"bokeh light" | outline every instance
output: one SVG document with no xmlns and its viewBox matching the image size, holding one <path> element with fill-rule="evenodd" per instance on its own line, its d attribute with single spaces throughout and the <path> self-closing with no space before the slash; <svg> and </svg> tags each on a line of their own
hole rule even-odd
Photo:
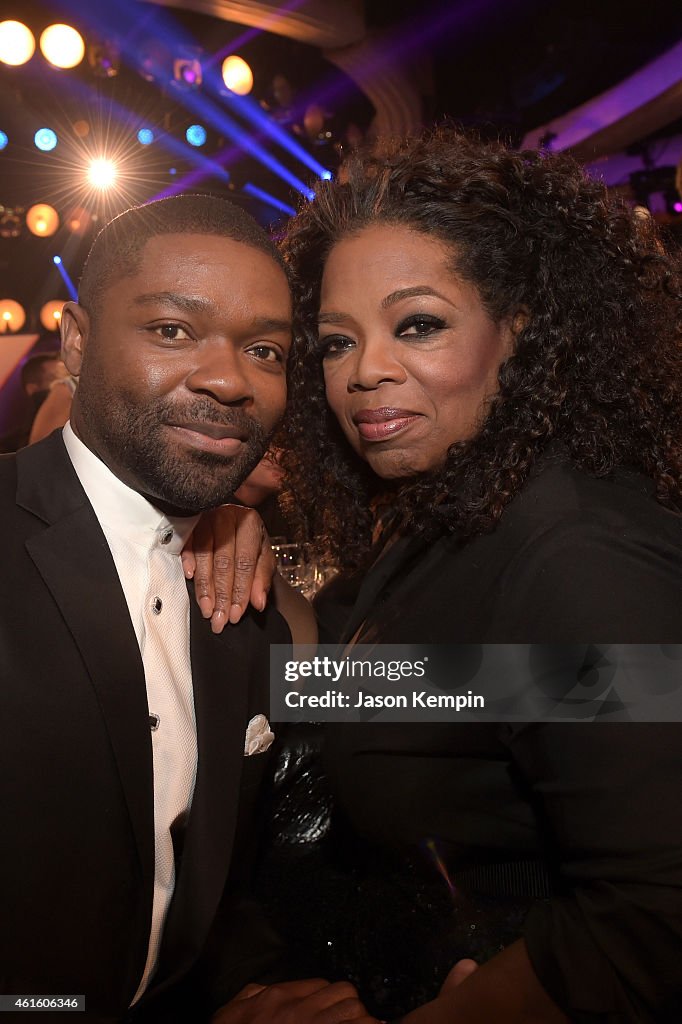
<svg viewBox="0 0 682 1024">
<path fill-rule="evenodd" d="M 21 329 L 25 323 L 26 317 L 24 308 L 17 302 L 11 299 L 2 299 L 0 302 L 0 333 L 6 333 L 15 332 Z"/>
<path fill-rule="evenodd" d="M 40 313 L 40 321 L 43 327 L 47 330 L 56 331 L 59 327 L 61 320 L 63 307 L 65 300 L 61 299 L 59 300 L 55 299 L 47 302 L 42 306 Z"/>
<path fill-rule="evenodd" d="M 57 135 L 52 129 L 46 128 L 41 128 L 35 133 L 34 142 L 37 148 L 42 151 L 47 152 L 52 150 L 58 145 L 58 139 Z"/>
<path fill-rule="evenodd" d="M 116 166 L 112 161 L 105 158 L 99 158 L 92 161 L 89 166 L 87 177 L 90 184 L 96 188 L 101 189 L 106 189 L 112 187 L 116 181 L 117 175 Z"/>
<path fill-rule="evenodd" d="M 19 22 L 11 20 L 7 20 L 0 23 L 0 61 L 11 66 L 19 66 L 27 62 L 32 57 L 35 50 L 35 40 L 33 34 L 27 26 Z"/>
<path fill-rule="evenodd" d="M 27 211 L 26 218 L 26 222 L 29 229 L 34 235 L 42 237 L 48 237 L 54 234 L 58 228 L 60 223 L 57 211 L 51 206 L 47 204 L 36 204 Z"/>
<path fill-rule="evenodd" d="M 9 140 L 7 135 L 4 131 L 0 131 L 0 151 L 6 148 L 8 144 Z"/>
<path fill-rule="evenodd" d="M 149 128 L 141 128 L 137 134 L 137 138 L 141 145 L 147 146 L 153 143 L 154 139 L 154 135 L 153 131 Z"/>
<path fill-rule="evenodd" d="M 85 52 L 85 45 L 82 36 L 73 27 L 63 24 L 53 24 L 44 30 L 40 37 L 40 48 L 46 60 L 55 67 L 67 69 L 77 66 L 83 59 Z"/>
<path fill-rule="evenodd" d="M 254 80 L 252 71 L 247 62 L 237 55 L 231 55 L 224 60 L 222 66 L 222 76 L 225 86 L 232 92 L 238 95 L 243 96 L 249 94 L 253 88 Z"/>
<path fill-rule="evenodd" d="M 207 137 L 206 129 L 201 125 L 197 124 L 193 124 L 186 130 L 186 139 L 189 144 L 195 147 L 200 147 L 205 144 Z"/>
</svg>

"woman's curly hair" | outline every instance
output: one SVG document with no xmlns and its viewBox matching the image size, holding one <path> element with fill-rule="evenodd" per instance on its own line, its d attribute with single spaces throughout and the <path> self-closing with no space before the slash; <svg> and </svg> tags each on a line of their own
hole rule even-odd
<svg viewBox="0 0 682 1024">
<path fill-rule="evenodd" d="M 292 221 L 282 247 L 295 291 L 296 337 L 290 373 L 290 405 L 282 442 L 290 484 L 288 508 L 299 512 L 304 534 L 320 540 L 342 566 L 360 566 L 367 555 L 375 522 L 388 508 L 396 513 L 402 529 L 432 535 L 447 530 L 466 538 L 493 529 L 550 440 L 560 440 L 575 466 L 601 477 L 620 465 L 634 466 L 653 480 L 660 503 L 682 512 L 682 333 L 679 268 L 662 246 L 650 217 L 640 217 L 612 198 L 567 155 L 511 151 L 500 144 L 482 142 L 451 129 L 440 129 L 427 136 L 402 143 L 379 155 L 359 154 L 347 162 L 337 182 L 321 182 L 316 196 Z M 350 448 L 326 403 L 321 358 L 315 346 L 322 272 L 330 248 L 341 238 L 374 223 L 402 225 L 447 243 L 453 254 L 453 271 L 476 286 L 485 308 L 496 323 L 523 310 L 525 326 L 517 333 L 515 351 L 499 370 L 499 391 L 475 437 L 451 445 L 445 465 L 437 472 L 388 485 L 378 479 Z"/>
</svg>

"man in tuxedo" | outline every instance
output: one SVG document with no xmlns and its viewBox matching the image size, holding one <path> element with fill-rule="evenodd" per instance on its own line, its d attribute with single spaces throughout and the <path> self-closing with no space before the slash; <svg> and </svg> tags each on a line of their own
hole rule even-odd
<svg viewBox="0 0 682 1024">
<path fill-rule="evenodd" d="M 44 441 L 0 461 L 0 502 L 5 540 L 0 647 L 0 801 L 4 832 L 0 848 L 0 994 L 27 997 L 84 995 L 87 1021 L 202 1021 L 221 1005 L 220 1019 L 229 1022 L 313 1020 L 326 1024 L 363 1017 L 352 988 L 311 981 L 248 989 L 229 1003 L 246 983 L 266 979 L 277 947 L 240 895 L 267 740 L 269 643 L 289 642 L 288 626 L 273 608 L 249 612 L 218 636 L 190 599 L 179 554 L 201 511 L 225 502 L 262 456 L 286 402 L 285 367 L 291 328 L 290 290 L 276 251 L 256 223 L 230 203 L 204 196 L 179 196 L 128 211 L 110 223 L 97 238 L 84 269 L 78 303 L 66 303 L 62 320 L 63 359 L 79 382 L 69 423 Z"/>
</svg>

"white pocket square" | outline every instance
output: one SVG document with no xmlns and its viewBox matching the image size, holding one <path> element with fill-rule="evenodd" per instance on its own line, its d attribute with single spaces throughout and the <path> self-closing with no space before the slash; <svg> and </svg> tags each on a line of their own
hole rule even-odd
<svg viewBox="0 0 682 1024">
<path fill-rule="evenodd" d="M 250 756 L 257 754 L 262 753 L 268 750 L 275 738 L 274 733 L 270 730 L 270 726 L 266 717 L 262 714 L 258 714 L 249 721 L 245 736 L 244 756 Z"/>
</svg>

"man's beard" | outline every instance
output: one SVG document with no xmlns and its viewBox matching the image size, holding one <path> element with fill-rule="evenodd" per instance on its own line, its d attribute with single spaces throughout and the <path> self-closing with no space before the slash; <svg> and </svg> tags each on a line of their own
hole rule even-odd
<svg viewBox="0 0 682 1024">
<path fill-rule="evenodd" d="M 108 390 L 99 383 L 93 388 L 79 383 L 78 402 L 89 437 L 98 440 L 98 456 L 113 467 L 120 466 L 136 481 L 138 490 L 159 507 L 182 514 L 194 514 L 229 501 L 235 491 L 263 456 L 267 447 L 268 435 L 262 424 L 241 410 L 222 406 L 205 396 L 198 396 L 180 406 L 164 398 L 150 399 L 144 406 L 123 393 L 104 394 Z M 229 456 L 198 450 L 172 442 L 170 432 L 163 426 L 179 422 L 188 427 L 194 422 L 227 425 L 236 429 L 245 439 L 237 453 Z"/>
</svg>

